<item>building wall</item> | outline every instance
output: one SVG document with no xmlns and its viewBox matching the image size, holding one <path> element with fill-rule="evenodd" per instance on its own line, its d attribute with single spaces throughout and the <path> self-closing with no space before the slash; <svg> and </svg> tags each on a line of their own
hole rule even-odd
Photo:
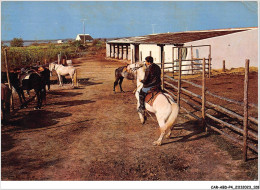
<svg viewBox="0 0 260 190">
<path fill-rule="evenodd" d="M 106 57 L 110 57 L 110 50 L 111 52 L 111 57 L 112 55 L 112 44 L 111 47 L 111 51 L 110 48 L 110 44 L 107 44 L 106 42 Z"/>
<path fill-rule="evenodd" d="M 225 64 L 227 69 L 236 68 L 245 66 L 245 60 L 250 58 L 250 66 L 258 67 L 258 29 L 254 29 L 248 31 L 240 32 L 223 36 L 216 37 L 187 43 L 186 42 L 185 46 L 206 45 L 211 45 L 212 69 L 221 69 L 223 66 L 223 60 L 225 60 Z M 208 54 L 206 49 L 200 49 L 196 50 L 192 50 L 194 55 L 194 51 L 201 57 L 205 56 L 205 58 L 208 58 Z"/>
<path fill-rule="evenodd" d="M 142 60 L 140 61 L 144 61 L 147 56 L 150 56 L 150 52 L 151 50 L 151 54 L 154 60 L 154 63 L 161 63 L 160 47 L 155 44 L 156 45 L 152 44 L 153 45 L 149 44 L 140 44 L 139 48 L 139 52 L 142 52 Z"/>
<path fill-rule="evenodd" d="M 236 68 L 245 66 L 245 60 L 250 58 L 250 66 L 258 67 L 258 28 L 250 30 L 216 37 L 202 40 L 195 41 L 184 44 L 184 46 L 192 46 L 211 45 L 212 69 L 222 69 L 223 65 L 223 60 L 225 60 L 226 66 L 227 69 Z M 156 44 L 139 44 L 139 54 L 142 54 L 142 61 L 144 61 L 146 57 L 150 55 L 150 51 L 155 63 L 161 63 L 161 47 Z M 209 46 L 204 47 L 192 47 L 192 53 L 194 58 L 209 58 Z M 171 63 L 173 59 L 173 49 L 174 45 L 164 45 L 165 58 L 165 62 Z M 131 52 L 135 53 L 135 49 L 133 44 L 130 44 L 129 55 L 129 60 L 131 60 Z M 191 59 L 191 48 L 187 48 L 187 55 L 186 59 Z M 174 50 L 174 59 L 177 59 L 178 51 L 177 47 Z M 109 49 L 107 44 L 107 56 L 109 56 Z M 187 61 L 182 64 L 191 64 Z M 112 49 L 112 57 L 114 53 Z M 184 69 L 189 69 L 188 66 Z M 196 61 L 201 63 L 203 61 Z M 136 57 L 140 57 L 140 55 Z M 117 47 L 116 52 L 117 54 Z"/>
</svg>

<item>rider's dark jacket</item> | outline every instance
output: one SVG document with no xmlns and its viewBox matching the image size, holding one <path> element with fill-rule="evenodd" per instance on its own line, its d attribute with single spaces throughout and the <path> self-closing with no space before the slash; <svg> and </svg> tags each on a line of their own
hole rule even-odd
<svg viewBox="0 0 260 190">
<path fill-rule="evenodd" d="M 146 69 L 145 74 L 145 76 L 143 80 L 140 81 L 143 83 L 143 88 L 153 87 L 156 86 L 160 86 L 161 84 L 161 70 L 159 66 L 153 63 Z"/>
</svg>

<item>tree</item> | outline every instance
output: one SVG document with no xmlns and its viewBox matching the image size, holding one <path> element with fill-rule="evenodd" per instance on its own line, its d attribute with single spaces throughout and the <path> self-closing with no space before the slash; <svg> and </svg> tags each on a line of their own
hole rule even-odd
<svg viewBox="0 0 260 190">
<path fill-rule="evenodd" d="M 15 38 L 10 42 L 10 46 L 13 47 L 23 47 L 24 42 L 22 38 Z"/>
<path fill-rule="evenodd" d="M 82 41 L 78 40 L 74 41 L 70 44 L 74 47 L 76 47 L 77 51 L 81 49 L 84 49 L 84 47 L 82 43 Z"/>
</svg>

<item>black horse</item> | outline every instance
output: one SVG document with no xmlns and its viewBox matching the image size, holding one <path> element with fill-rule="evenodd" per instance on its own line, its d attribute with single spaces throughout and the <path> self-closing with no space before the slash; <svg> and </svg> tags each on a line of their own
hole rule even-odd
<svg viewBox="0 0 260 190">
<path fill-rule="evenodd" d="M 118 84 L 119 83 L 121 93 L 122 92 L 124 92 L 122 88 L 122 83 L 124 78 L 128 79 L 129 80 L 134 80 L 136 77 L 134 73 L 132 71 L 131 73 L 129 69 L 128 71 L 128 66 L 124 66 L 117 68 L 115 71 L 115 80 L 113 90 L 115 93 L 115 88 Z"/>
<path fill-rule="evenodd" d="M 44 77 L 43 77 L 39 74 L 35 72 L 31 73 L 28 74 L 25 78 L 21 80 L 18 73 L 10 72 L 9 74 L 10 78 L 10 82 L 11 84 L 15 89 L 19 97 L 20 102 L 21 104 L 20 108 L 23 108 L 27 106 L 27 103 L 24 94 L 23 90 L 27 90 L 28 91 L 34 89 L 37 99 L 37 105 L 35 108 L 35 109 L 39 109 L 43 106 L 42 105 L 43 100 L 46 100 L 46 93 Z M 8 81 L 7 80 L 6 73 L 2 72 L 1 79 L 2 77 L 2 82 Z"/>
<path fill-rule="evenodd" d="M 46 68 L 43 67 L 44 70 L 40 72 L 40 74 L 44 79 L 45 86 L 46 84 L 48 88 L 48 92 L 50 89 L 50 70 Z"/>
<path fill-rule="evenodd" d="M 32 66 L 26 69 L 26 71 L 27 73 L 34 72 L 38 73 L 41 77 L 43 77 L 45 85 L 47 86 L 48 90 L 50 90 L 50 70 L 47 68 L 43 66 Z"/>
</svg>

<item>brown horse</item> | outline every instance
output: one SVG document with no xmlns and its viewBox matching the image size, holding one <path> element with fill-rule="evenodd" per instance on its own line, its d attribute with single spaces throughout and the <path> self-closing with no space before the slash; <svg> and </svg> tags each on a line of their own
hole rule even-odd
<svg viewBox="0 0 260 190">
<path fill-rule="evenodd" d="M 21 79 L 18 73 L 11 72 L 9 73 L 10 81 L 11 85 L 14 87 L 19 97 L 21 105 L 20 107 L 21 109 L 25 107 L 27 107 L 27 103 L 28 103 L 25 98 L 23 90 L 29 91 L 33 89 L 35 91 L 37 99 L 37 106 L 34 108 L 37 109 L 41 109 L 43 99 L 44 100 L 46 100 L 46 96 L 45 81 L 44 77 L 42 76 L 38 73 L 37 72 L 27 73 L 25 77 L 21 80 L 19 79 Z M 1 75 L 2 81 L 2 82 L 7 81 L 6 73 L 2 72 L 2 77 Z"/>
<path fill-rule="evenodd" d="M 115 70 L 115 80 L 113 90 L 115 93 L 115 88 L 118 84 L 119 82 L 120 91 L 123 92 L 124 92 L 122 88 L 122 83 L 124 78 L 129 79 L 127 80 L 132 80 L 136 79 L 136 72 L 132 71 L 129 67 L 129 65 L 124 66 L 120 67 Z"/>
<path fill-rule="evenodd" d="M 1 109 L 3 117 L 3 122 L 4 122 L 8 121 L 10 114 L 10 104 L 11 90 L 8 86 L 2 83 L 1 84 Z"/>
</svg>

